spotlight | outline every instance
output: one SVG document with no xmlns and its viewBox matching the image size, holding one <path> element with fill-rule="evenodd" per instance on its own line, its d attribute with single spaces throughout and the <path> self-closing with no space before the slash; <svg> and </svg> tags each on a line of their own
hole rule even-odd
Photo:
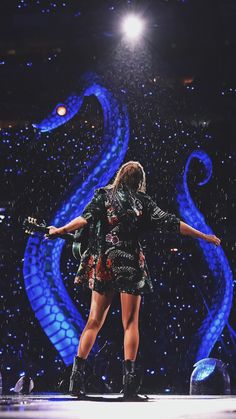
<svg viewBox="0 0 236 419">
<path fill-rule="evenodd" d="M 144 25 L 143 21 L 137 16 L 133 15 L 130 15 L 125 18 L 122 25 L 122 31 L 127 38 L 131 40 L 135 40 L 135 39 L 139 38 L 143 31 Z"/>
<path fill-rule="evenodd" d="M 67 108 L 63 105 L 59 105 L 56 110 L 56 111 L 59 116 L 63 116 L 66 115 L 67 111 Z"/>
</svg>

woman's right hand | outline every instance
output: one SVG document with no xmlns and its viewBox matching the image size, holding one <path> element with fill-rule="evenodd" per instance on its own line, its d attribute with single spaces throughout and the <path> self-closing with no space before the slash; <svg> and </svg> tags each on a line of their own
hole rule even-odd
<svg viewBox="0 0 236 419">
<path fill-rule="evenodd" d="M 206 241 L 208 241 L 210 243 L 214 244 L 215 246 L 219 246 L 221 242 L 221 239 L 220 239 L 214 235 L 206 235 Z"/>
<path fill-rule="evenodd" d="M 60 229 L 55 227 L 56 226 L 50 226 L 48 227 L 49 229 L 49 233 L 44 236 L 47 239 L 53 239 L 57 237 L 57 236 L 61 234 L 61 233 Z"/>
</svg>

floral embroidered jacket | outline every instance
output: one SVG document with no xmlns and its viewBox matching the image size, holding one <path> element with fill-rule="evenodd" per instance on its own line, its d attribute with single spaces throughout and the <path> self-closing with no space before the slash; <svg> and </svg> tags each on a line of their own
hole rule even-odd
<svg viewBox="0 0 236 419">
<path fill-rule="evenodd" d="M 121 292 L 125 292 L 138 295 L 153 292 L 153 285 L 151 280 L 143 251 L 139 240 L 142 233 L 152 226 L 160 230 L 170 232 L 180 232 L 180 219 L 174 214 L 162 211 L 152 199 L 150 196 L 142 192 L 132 192 L 126 187 L 119 187 L 113 197 L 112 194 L 112 188 L 104 187 L 96 190 L 93 198 L 83 211 L 82 216 L 87 220 L 88 244 L 87 248 L 82 255 L 80 263 L 75 279 L 75 283 L 84 285 L 98 292 L 103 293 L 111 289 Z"/>
</svg>

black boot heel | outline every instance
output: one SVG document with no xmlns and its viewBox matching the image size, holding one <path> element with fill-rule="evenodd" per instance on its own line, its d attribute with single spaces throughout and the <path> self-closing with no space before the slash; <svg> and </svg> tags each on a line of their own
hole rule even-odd
<svg viewBox="0 0 236 419">
<path fill-rule="evenodd" d="M 77 356 L 75 356 L 71 374 L 70 379 L 69 392 L 71 396 L 80 397 L 86 396 L 85 395 L 85 366 L 86 360 L 81 358 Z"/>
<path fill-rule="evenodd" d="M 147 396 L 142 397 L 138 395 L 138 391 L 140 390 L 141 384 L 142 381 L 140 372 L 137 370 L 135 362 L 136 361 L 126 360 L 124 361 L 123 362 L 123 387 L 124 399 L 126 400 L 139 401 L 143 401 L 147 400 Z"/>
</svg>

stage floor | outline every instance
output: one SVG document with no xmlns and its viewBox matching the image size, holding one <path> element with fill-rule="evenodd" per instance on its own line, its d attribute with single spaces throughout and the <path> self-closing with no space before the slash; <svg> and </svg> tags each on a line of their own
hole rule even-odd
<svg viewBox="0 0 236 419">
<path fill-rule="evenodd" d="M 34 394 L 27 396 L 13 395 L 15 396 L 2 396 L 0 399 L 0 419 L 4 418 L 53 419 L 61 418 L 66 419 L 76 418 L 83 419 L 131 419 L 144 419 L 214 419 L 236 419 L 236 396 L 189 396 L 183 395 L 179 396 L 165 395 L 148 395 L 150 400 L 143 402 L 131 402 L 117 401 L 121 396 L 117 394 L 107 395 L 89 395 L 89 400 L 78 400 L 67 395 L 55 394 Z"/>
</svg>

